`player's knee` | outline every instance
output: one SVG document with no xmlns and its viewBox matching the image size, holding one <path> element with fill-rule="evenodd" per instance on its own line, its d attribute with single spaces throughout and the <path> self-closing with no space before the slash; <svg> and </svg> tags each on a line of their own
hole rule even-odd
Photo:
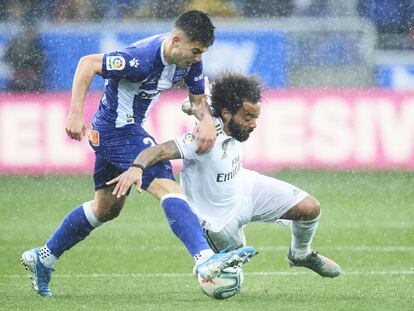
<svg viewBox="0 0 414 311">
<path fill-rule="evenodd" d="M 316 218 L 319 217 L 320 213 L 320 205 L 319 201 L 314 198 L 310 196 L 308 196 L 298 204 L 298 208 L 301 220 L 311 220 Z"/>
<path fill-rule="evenodd" d="M 306 216 L 307 220 L 311 220 L 316 218 L 319 217 L 320 213 L 320 205 L 319 201 L 312 197 L 309 197 L 308 196 L 306 212 L 307 211 Z"/>
<path fill-rule="evenodd" d="M 113 204 L 109 206 L 98 206 L 96 209 L 95 217 L 96 217 L 98 221 L 103 223 L 112 220 L 120 215 L 120 213 L 122 209 L 122 205 L 114 204 Z"/>
<path fill-rule="evenodd" d="M 315 203 L 312 208 L 313 213 L 312 214 L 312 219 L 316 218 L 320 216 L 320 208 L 321 210 L 320 203 L 316 200 L 315 199 Z"/>
</svg>

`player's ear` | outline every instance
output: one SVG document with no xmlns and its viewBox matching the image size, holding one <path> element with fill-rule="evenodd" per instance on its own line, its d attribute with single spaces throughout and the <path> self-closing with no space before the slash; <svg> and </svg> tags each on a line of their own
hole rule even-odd
<svg viewBox="0 0 414 311">
<path fill-rule="evenodd" d="M 224 122 L 226 122 L 230 120 L 231 118 L 231 114 L 228 110 L 227 108 L 223 108 L 221 112 L 221 116 Z"/>
<path fill-rule="evenodd" d="M 177 34 L 173 34 L 172 39 L 172 46 L 174 47 L 178 47 L 180 44 L 181 43 L 181 39 L 179 35 Z"/>
</svg>

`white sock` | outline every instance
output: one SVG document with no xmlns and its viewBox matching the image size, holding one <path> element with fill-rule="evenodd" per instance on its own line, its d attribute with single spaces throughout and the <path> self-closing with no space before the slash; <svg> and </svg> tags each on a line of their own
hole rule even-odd
<svg viewBox="0 0 414 311">
<path fill-rule="evenodd" d="M 91 206 L 93 201 L 91 201 L 83 203 L 83 209 L 86 217 L 90 224 L 95 228 L 96 228 L 102 225 L 103 223 L 97 220 L 96 216 L 94 214 Z"/>
<path fill-rule="evenodd" d="M 47 268 L 52 268 L 53 264 L 58 260 L 51 252 L 45 243 L 45 245 L 39 249 L 39 258 L 41 263 Z"/>
<path fill-rule="evenodd" d="M 292 236 L 291 249 L 292 255 L 296 258 L 301 259 L 307 256 L 311 251 L 311 244 L 319 222 L 319 215 L 317 218 L 307 221 L 292 221 L 291 230 L 292 228 Z"/>
<path fill-rule="evenodd" d="M 194 257 L 195 261 L 196 261 L 196 265 L 198 265 L 203 263 L 208 260 L 211 256 L 215 254 L 212 249 L 205 249 L 197 253 Z"/>
</svg>

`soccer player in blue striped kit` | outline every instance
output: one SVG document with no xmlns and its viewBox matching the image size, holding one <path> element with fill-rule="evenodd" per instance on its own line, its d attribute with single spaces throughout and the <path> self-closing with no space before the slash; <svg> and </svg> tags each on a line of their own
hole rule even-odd
<svg viewBox="0 0 414 311">
<path fill-rule="evenodd" d="M 192 133 L 198 140 L 198 152 L 206 152 L 213 146 L 216 138 L 215 125 L 206 101 L 202 68 L 202 55 L 214 41 L 214 26 L 206 13 L 194 10 L 183 13 L 178 18 L 171 33 L 157 35 L 138 41 L 122 51 L 105 54 L 87 55 L 80 60 L 74 77 L 70 110 L 66 128 L 67 136 L 80 141 L 85 134 L 85 125 L 83 115 L 84 99 L 94 75 L 101 75 L 105 80 L 105 90 L 98 109 L 93 119 L 89 141 L 96 154 L 94 174 L 95 192 L 94 200 L 81 204 L 71 211 L 44 245 L 24 252 L 21 259 L 22 263 L 31 276 L 33 289 L 43 296 L 51 296 L 50 283 L 54 264 L 63 253 L 87 237 L 94 229 L 118 216 L 124 205 L 126 197 L 119 197 L 112 195 L 115 186 L 109 186 L 105 183 L 130 168 L 137 154 L 149 147 L 156 144 L 153 138 L 141 126 L 163 90 L 170 89 L 172 85 L 183 79 L 188 87 L 190 100 L 193 106 L 193 113 L 200 121 Z M 170 163 L 165 160 L 145 170 L 142 187 L 160 200 L 171 229 L 186 247 L 195 260 L 195 271 L 207 280 L 216 277 L 224 268 L 240 264 L 249 260 L 255 253 L 254 248 L 246 247 L 225 253 L 215 254 L 208 244 L 197 218 L 191 209 L 181 188 L 174 180 Z"/>
</svg>

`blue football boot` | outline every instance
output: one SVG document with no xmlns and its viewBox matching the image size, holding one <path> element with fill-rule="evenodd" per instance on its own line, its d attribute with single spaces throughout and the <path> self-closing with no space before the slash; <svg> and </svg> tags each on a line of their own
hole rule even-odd
<svg viewBox="0 0 414 311">
<path fill-rule="evenodd" d="M 51 274 L 53 270 L 52 268 L 48 268 L 44 267 L 39 258 L 39 253 L 38 255 L 39 250 L 35 248 L 24 252 L 21 258 L 21 263 L 29 274 L 31 278 L 32 282 L 32 287 L 39 295 L 47 297 L 48 296 L 52 296 L 52 293 L 49 287 L 49 284 L 51 280 Z"/>
<path fill-rule="evenodd" d="M 202 263 L 194 267 L 195 274 L 199 274 L 202 278 L 208 281 L 220 275 L 223 269 L 230 267 L 240 266 L 248 261 L 257 254 L 253 247 L 247 246 L 232 251 L 226 252 L 222 252 L 212 255 L 209 259 Z"/>
</svg>

